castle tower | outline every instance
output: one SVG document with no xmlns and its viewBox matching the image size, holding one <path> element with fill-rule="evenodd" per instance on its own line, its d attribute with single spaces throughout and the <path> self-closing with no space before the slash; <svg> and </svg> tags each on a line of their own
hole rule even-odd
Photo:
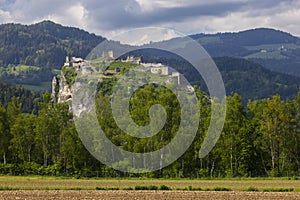
<svg viewBox="0 0 300 200">
<path fill-rule="evenodd" d="M 109 51 L 103 51 L 102 53 L 102 57 L 105 58 L 114 58 L 113 51 L 111 50 Z"/>
<path fill-rule="evenodd" d="M 64 64 L 64 66 L 70 66 L 70 61 L 69 56 L 66 56 L 66 60 Z"/>
</svg>

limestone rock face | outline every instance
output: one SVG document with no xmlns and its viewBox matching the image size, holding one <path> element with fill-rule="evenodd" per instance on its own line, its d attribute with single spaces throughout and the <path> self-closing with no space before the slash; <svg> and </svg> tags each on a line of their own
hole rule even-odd
<svg viewBox="0 0 300 200">
<path fill-rule="evenodd" d="M 59 88 L 57 102 L 60 103 L 67 102 L 72 100 L 72 86 L 69 86 L 66 81 L 65 75 L 62 72 L 60 77 L 59 84 Z"/>
<path fill-rule="evenodd" d="M 94 70 L 93 70 L 88 61 L 84 60 L 81 58 L 72 57 L 72 58 L 67 57 L 65 63 L 63 67 L 64 70 L 61 70 L 61 74 L 52 78 L 52 96 L 53 102 L 58 103 L 63 103 L 67 102 L 72 101 L 72 94 L 74 91 L 74 82 L 70 81 L 70 77 L 65 77 L 68 75 L 64 74 L 71 71 L 77 73 L 79 72 L 84 75 L 92 74 Z M 67 80 L 69 80 L 69 84 L 68 82 Z"/>
<path fill-rule="evenodd" d="M 57 92 L 56 92 L 59 86 L 58 83 L 58 79 L 55 75 L 52 80 L 52 89 L 51 96 L 54 102 L 57 102 Z"/>
<path fill-rule="evenodd" d="M 63 70 L 62 70 L 60 75 L 53 77 L 52 82 L 52 97 L 53 101 L 57 103 L 61 103 L 68 102 L 72 100 L 72 85 L 69 85 L 67 82 L 66 74 L 64 74 Z M 66 57 L 66 61 L 63 68 L 71 68 L 76 71 L 79 71 L 81 68 L 81 64 L 84 63 L 84 60 L 80 58 L 71 57 L 73 58 Z"/>
<path fill-rule="evenodd" d="M 72 87 L 67 84 L 65 76 L 62 72 L 61 74 L 58 78 L 57 76 L 53 77 L 52 82 L 52 93 L 51 95 L 54 102 L 58 103 L 62 103 L 67 102 L 71 100 L 72 100 Z"/>
</svg>

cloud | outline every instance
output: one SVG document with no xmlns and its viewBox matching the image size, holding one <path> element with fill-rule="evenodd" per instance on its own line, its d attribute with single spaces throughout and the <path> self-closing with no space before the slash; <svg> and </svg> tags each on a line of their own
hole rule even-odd
<svg viewBox="0 0 300 200">
<path fill-rule="evenodd" d="M 243 5 L 243 3 L 237 2 L 231 2 L 215 4 L 200 4 L 176 6 L 174 6 L 178 4 L 170 3 L 171 7 L 162 6 L 158 6 L 154 4 L 144 4 L 140 2 L 134 0 L 122 1 L 122 3 L 117 3 L 121 1 L 118 1 L 105 6 L 101 6 L 101 2 L 97 1 L 97 3 L 91 4 L 87 3 L 90 1 L 85 1 L 86 7 L 89 11 L 89 16 L 91 20 L 95 22 L 100 21 L 100 23 L 95 23 L 95 25 L 108 30 L 130 27 L 150 26 L 161 23 L 182 21 L 187 20 L 192 20 L 193 17 L 202 16 L 223 16 L 229 12 L 233 12 Z M 152 5 L 155 7 L 152 9 L 148 9 Z"/>
<path fill-rule="evenodd" d="M 180 32 L 187 34 L 203 32 L 212 32 L 235 31 L 251 28 L 260 27 L 272 27 L 290 32 L 296 35 L 300 35 L 300 23 L 299 19 L 300 7 L 300 0 L 287 0 L 283 1 L 279 0 L 215 0 L 207 1 L 191 0 L 187 1 L 177 0 L 154 0 L 150 1 L 146 0 L 84 0 L 86 1 L 74 0 L 65 1 L 57 0 L 0 0 L 0 22 L 4 23 L 9 22 L 27 23 L 27 24 L 47 19 L 53 20 L 64 25 L 79 27 L 95 33 L 103 35 L 107 37 L 115 35 L 119 31 L 148 26 L 157 26 L 177 29 Z"/>
<path fill-rule="evenodd" d="M 182 34 L 178 33 L 171 29 L 160 28 L 156 27 L 146 27 L 148 28 L 143 28 L 128 30 L 130 31 L 125 31 L 112 37 L 111 39 L 117 41 L 119 41 L 124 44 L 137 45 L 149 44 L 150 42 L 154 42 L 172 39 L 173 38 L 182 36 Z"/>
</svg>

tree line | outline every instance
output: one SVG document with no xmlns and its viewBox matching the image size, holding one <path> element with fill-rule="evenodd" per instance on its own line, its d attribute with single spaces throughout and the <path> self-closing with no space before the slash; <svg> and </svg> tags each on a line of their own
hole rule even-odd
<svg viewBox="0 0 300 200">
<path fill-rule="evenodd" d="M 77 133 L 68 104 L 57 104 L 52 102 L 50 94 L 45 93 L 40 100 L 38 112 L 30 114 L 22 111 L 22 104 L 19 98 L 13 97 L 7 106 L 0 104 L 0 152 L 1 158 L 0 173 L 4 174 L 21 175 L 29 174 L 44 175 L 89 176 L 107 177 L 126 176 L 171 177 L 234 177 L 299 176 L 300 170 L 300 91 L 294 99 L 282 100 L 279 95 L 275 95 L 270 98 L 250 101 L 244 107 L 241 96 L 237 94 L 227 97 L 227 112 L 226 119 L 221 136 L 213 150 L 204 159 L 199 159 L 198 154 L 209 124 L 210 117 L 211 99 L 197 87 L 195 91 L 200 105 L 201 118 L 198 131 L 194 141 L 186 153 L 171 165 L 158 171 L 144 174 L 131 174 L 114 170 L 100 163 L 84 147 Z M 168 143 L 177 132 L 180 121 L 180 111 L 178 102 L 166 88 L 149 85 L 136 92 L 132 98 L 130 106 L 132 118 L 137 124 L 142 125 L 149 123 L 148 110 L 152 104 L 160 103 L 165 106 L 168 117 L 167 124 L 160 133 L 150 138 L 139 139 L 129 136 L 120 130 L 115 123 L 110 110 L 111 85 L 106 85 L 106 90 L 98 93 L 96 102 L 99 122 L 108 137 L 113 143 L 126 150 L 134 152 L 147 152 L 159 149 L 163 145 Z"/>
</svg>

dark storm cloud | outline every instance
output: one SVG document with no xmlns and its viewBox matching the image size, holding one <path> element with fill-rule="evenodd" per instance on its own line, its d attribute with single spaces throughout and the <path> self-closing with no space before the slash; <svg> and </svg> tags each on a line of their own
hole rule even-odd
<svg viewBox="0 0 300 200">
<path fill-rule="evenodd" d="M 101 7 L 101 3 L 97 4 L 89 4 L 89 0 L 84 4 L 89 13 L 89 18 L 92 19 L 99 28 L 111 29 L 128 27 L 149 26 L 154 25 L 159 23 L 183 21 L 187 19 L 193 20 L 194 17 L 205 16 L 223 16 L 230 12 L 236 11 L 243 7 L 246 4 L 238 2 L 223 3 L 204 5 L 193 5 L 184 7 L 166 8 L 157 8 L 149 12 L 143 10 L 143 8 L 135 1 L 112 1 L 111 3 Z"/>
<path fill-rule="evenodd" d="M 145 0 L 76 0 L 63 1 L 59 0 L 0 0 L 0 23 L 12 22 L 27 23 L 27 24 L 47 19 L 53 20 L 64 25 L 74 26 L 86 29 L 86 30 L 103 34 L 119 30 L 148 26 L 161 26 L 177 28 L 183 27 L 183 32 L 187 29 L 191 32 L 206 30 L 220 31 L 237 30 L 253 27 L 262 26 L 269 26 L 280 28 L 286 28 L 298 32 L 300 12 L 300 0 L 213 0 L 209 1 L 193 0 L 186 1 L 174 0 L 153 0 L 149 1 Z M 199 30 L 199 25 L 203 28 Z"/>
<path fill-rule="evenodd" d="M 247 12 L 249 16 L 268 15 L 272 14 L 276 14 L 276 11 L 281 12 L 282 12 L 282 8 L 285 6 L 292 5 L 293 2 L 300 1 L 298 0 L 283 0 L 285 1 L 279 0 L 265 0 L 267 1 L 259 0 L 252 0 L 245 2 L 243 6 L 241 7 L 240 11 L 245 12 Z"/>
</svg>

